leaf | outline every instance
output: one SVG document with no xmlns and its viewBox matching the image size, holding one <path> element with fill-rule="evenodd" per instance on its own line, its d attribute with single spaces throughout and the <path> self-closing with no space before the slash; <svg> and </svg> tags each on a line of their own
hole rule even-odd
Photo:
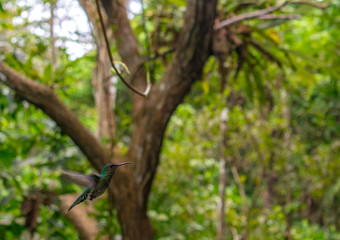
<svg viewBox="0 0 340 240">
<path fill-rule="evenodd" d="M 265 102 L 265 95 L 264 86 L 263 82 L 262 75 L 257 69 L 258 68 L 254 68 L 253 72 L 252 73 L 259 95 L 259 100 L 261 104 L 264 104 Z"/>
<path fill-rule="evenodd" d="M 15 195 L 12 193 L 7 196 L 1 199 L 0 202 L 1 206 L 3 206 L 7 204 L 8 204 L 8 202 L 12 200 L 13 198 L 14 200 Z"/>
<path fill-rule="evenodd" d="M 42 78 L 44 83 L 52 83 L 53 79 L 52 78 L 52 65 L 50 64 L 48 64 L 44 69 Z"/>
<path fill-rule="evenodd" d="M 130 73 L 130 72 L 126 64 L 120 61 L 116 60 L 114 60 L 113 63 L 115 64 L 116 63 L 122 66 L 129 75 Z M 115 70 L 111 68 L 111 72 L 114 73 L 115 73 Z M 119 68 L 116 69 L 119 71 L 120 74 L 121 72 L 119 69 Z"/>
<path fill-rule="evenodd" d="M 316 79 L 314 75 L 315 74 L 310 73 L 309 71 L 302 67 L 298 67 L 296 71 L 297 76 L 300 78 L 301 82 L 304 86 L 308 86 L 311 82 L 316 83 Z"/>
<path fill-rule="evenodd" d="M 255 25 L 259 29 L 267 29 L 275 27 L 285 23 L 290 20 L 288 19 L 275 19 L 273 20 L 269 20 L 263 21 Z"/>
<path fill-rule="evenodd" d="M 251 79 L 250 80 L 250 75 L 249 71 L 246 70 L 249 70 L 248 66 L 246 69 L 245 67 L 245 89 L 247 97 L 249 98 L 252 103 L 253 99 L 253 88 L 252 84 L 253 86 Z"/>
<path fill-rule="evenodd" d="M 324 68 L 325 66 L 324 64 L 311 56 L 312 55 L 305 54 L 299 51 L 287 49 L 286 52 L 287 52 L 298 57 L 303 60 L 312 65 L 314 65 L 314 67 L 320 67 Z"/>
<path fill-rule="evenodd" d="M 202 87 L 204 95 L 207 95 L 209 92 L 209 85 L 208 81 L 202 81 Z"/>
<path fill-rule="evenodd" d="M 186 5 L 186 1 L 180 0 L 170 0 L 169 2 L 178 6 L 185 6 Z"/>
<path fill-rule="evenodd" d="M 274 30 L 276 29 L 270 29 L 268 30 L 270 38 L 274 40 L 273 41 L 277 43 L 278 45 L 279 41 L 279 37 L 277 33 L 278 32 Z"/>
<path fill-rule="evenodd" d="M 0 161 L 8 170 L 10 167 L 12 162 L 16 157 L 16 152 L 11 150 L 0 150 Z"/>
</svg>

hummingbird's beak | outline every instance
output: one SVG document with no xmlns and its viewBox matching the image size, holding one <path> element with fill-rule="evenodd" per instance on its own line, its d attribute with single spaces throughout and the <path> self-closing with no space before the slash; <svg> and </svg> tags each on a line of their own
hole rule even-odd
<svg viewBox="0 0 340 240">
<path fill-rule="evenodd" d="M 119 166 L 127 164 L 132 164 L 132 162 L 123 162 L 125 163 L 116 164 L 116 166 Z"/>
</svg>

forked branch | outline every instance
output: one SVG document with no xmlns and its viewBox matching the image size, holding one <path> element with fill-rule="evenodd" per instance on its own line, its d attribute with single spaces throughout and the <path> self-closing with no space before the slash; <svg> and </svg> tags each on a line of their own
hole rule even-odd
<svg viewBox="0 0 340 240">
<path fill-rule="evenodd" d="M 143 93 L 134 88 L 129 82 L 125 80 L 123 76 L 121 75 L 119 71 L 116 67 L 114 63 L 113 57 L 110 49 L 110 45 L 108 39 L 105 29 L 104 23 L 101 11 L 100 9 L 99 0 L 96 0 L 96 4 L 100 22 L 102 29 L 106 46 L 110 60 L 111 65 L 114 70 L 123 83 L 131 90 L 137 94 L 146 97 L 150 91 L 151 87 L 151 85 L 149 81 L 147 81 L 147 85 L 145 90 Z"/>
</svg>

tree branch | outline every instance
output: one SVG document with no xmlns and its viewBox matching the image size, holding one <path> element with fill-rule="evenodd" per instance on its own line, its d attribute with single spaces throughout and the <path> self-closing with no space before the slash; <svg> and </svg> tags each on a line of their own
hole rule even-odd
<svg viewBox="0 0 340 240">
<path fill-rule="evenodd" d="M 86 0 L 78 0 L 78 1 L 84 10 L 86 12 L 93 37 L 95 39 L 97 51 L 96 62 L 96 66 L 92 74 L 92 83 L 96 107 L 98 115 L 98 121 L 97 119 L 98 127 L 97 132 L 99 139 L 108 139 L 106 146 L 109 152 L 111 159 L 113 159 L 116 140 L 116 125 L 114 120 L 115 116 L 113 111 L 116 100 L 117 90 L 116 81 L 116 77 L 112 76 L 110 59 L 106 50 L 106 45 L 102 32 L 101 25 L 98 21 L 99 16 L 94 2 Z M 104 17 L 104 21 L 106 28 L 106 33 L 109 38 L 112 36 L 112 31 L 110 27 L 107 23 L 108 19 Z"/>
<path fill-rule="evenodd" d="M 253 12 L 241 14 L 230 18 L 219 22 L 215 27 L 214 29 L 217 30 L 224 27 L 228 26 L 241 21 L 254 18 L 257 18 L 264 15 L 268 14 L 281 8 L 285 6 L 288 2 L 284 2 L 264 9 Z"/>
<path fill-rule="evenodd" d="M 288 20 L 299 19 L 301 18 L 301 15 L 297 14 L 282 14 L 278 15 L 270 14 L 265 14 L 267 15 L 260 16 L 259 19 L 271 20 L 282 19 Z"/>
<path fill-rule="evenodd" d="M 96 139 L 83 125 L 77 118 L 60 100 L 50 88 L 39 83 L 31 80 L 17 73 L 17 72 L 0 61 L 0 82 L 2 82 L 15 91 L 17 95 L 31 103 L 42 110 L 46 114 L 60 127 L 62 131 L 70 137 L 85 155 L 96 169 L 100 171 L 105 163 L 109 162 L 109 159 L 104 150 Z"/>
<path fill-rule="evenodd" d="M 330 5 L 327 3 L 323 3 L 325 4 L 306 1 L 285 1 L 285 2 L 257 11 L 241 14 L 230 18 L 219 22 L 213 29 L 217 30 L 221 28 L 226 27 L 241 21 L 249 19 L 257 18 L 261 18 L 266 19 L 266 18 L 262 16 L 267 15 L 272 12 L 280 9 L 288 4 L 304 4 L 312 6 L 317 8 L 324 9 L 328 7 Z M 295 19 L 296 17 L 292 18 Z"/>
</svg>

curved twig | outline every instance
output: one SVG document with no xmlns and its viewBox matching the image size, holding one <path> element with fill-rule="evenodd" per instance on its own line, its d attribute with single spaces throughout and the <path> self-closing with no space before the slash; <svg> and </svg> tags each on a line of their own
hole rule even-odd
<svg viewBox="0 0 340 240">
<path fill-rule="evenodd" d="M 149 94 L 151 87 L 151 85 L 149 81 L 147 81 L 147 85 L 145 90 L 143 93 L 134 88 L 129 82 L 127 82 L 116 67 L 114 63 L 113 57 L 110 48 L 110 46 L 106 32 L 103 19 L 100 8 L 99 4 L 99 0 L 96 0 L 96 4 L 100 22 L 103 32 L 105 42 L 108 53 L 110 60 L 111 65 L 114 70 L 118 76 L 128 88 L 137 94 L 138 94 L 145 97 Z"/>
</svg>

